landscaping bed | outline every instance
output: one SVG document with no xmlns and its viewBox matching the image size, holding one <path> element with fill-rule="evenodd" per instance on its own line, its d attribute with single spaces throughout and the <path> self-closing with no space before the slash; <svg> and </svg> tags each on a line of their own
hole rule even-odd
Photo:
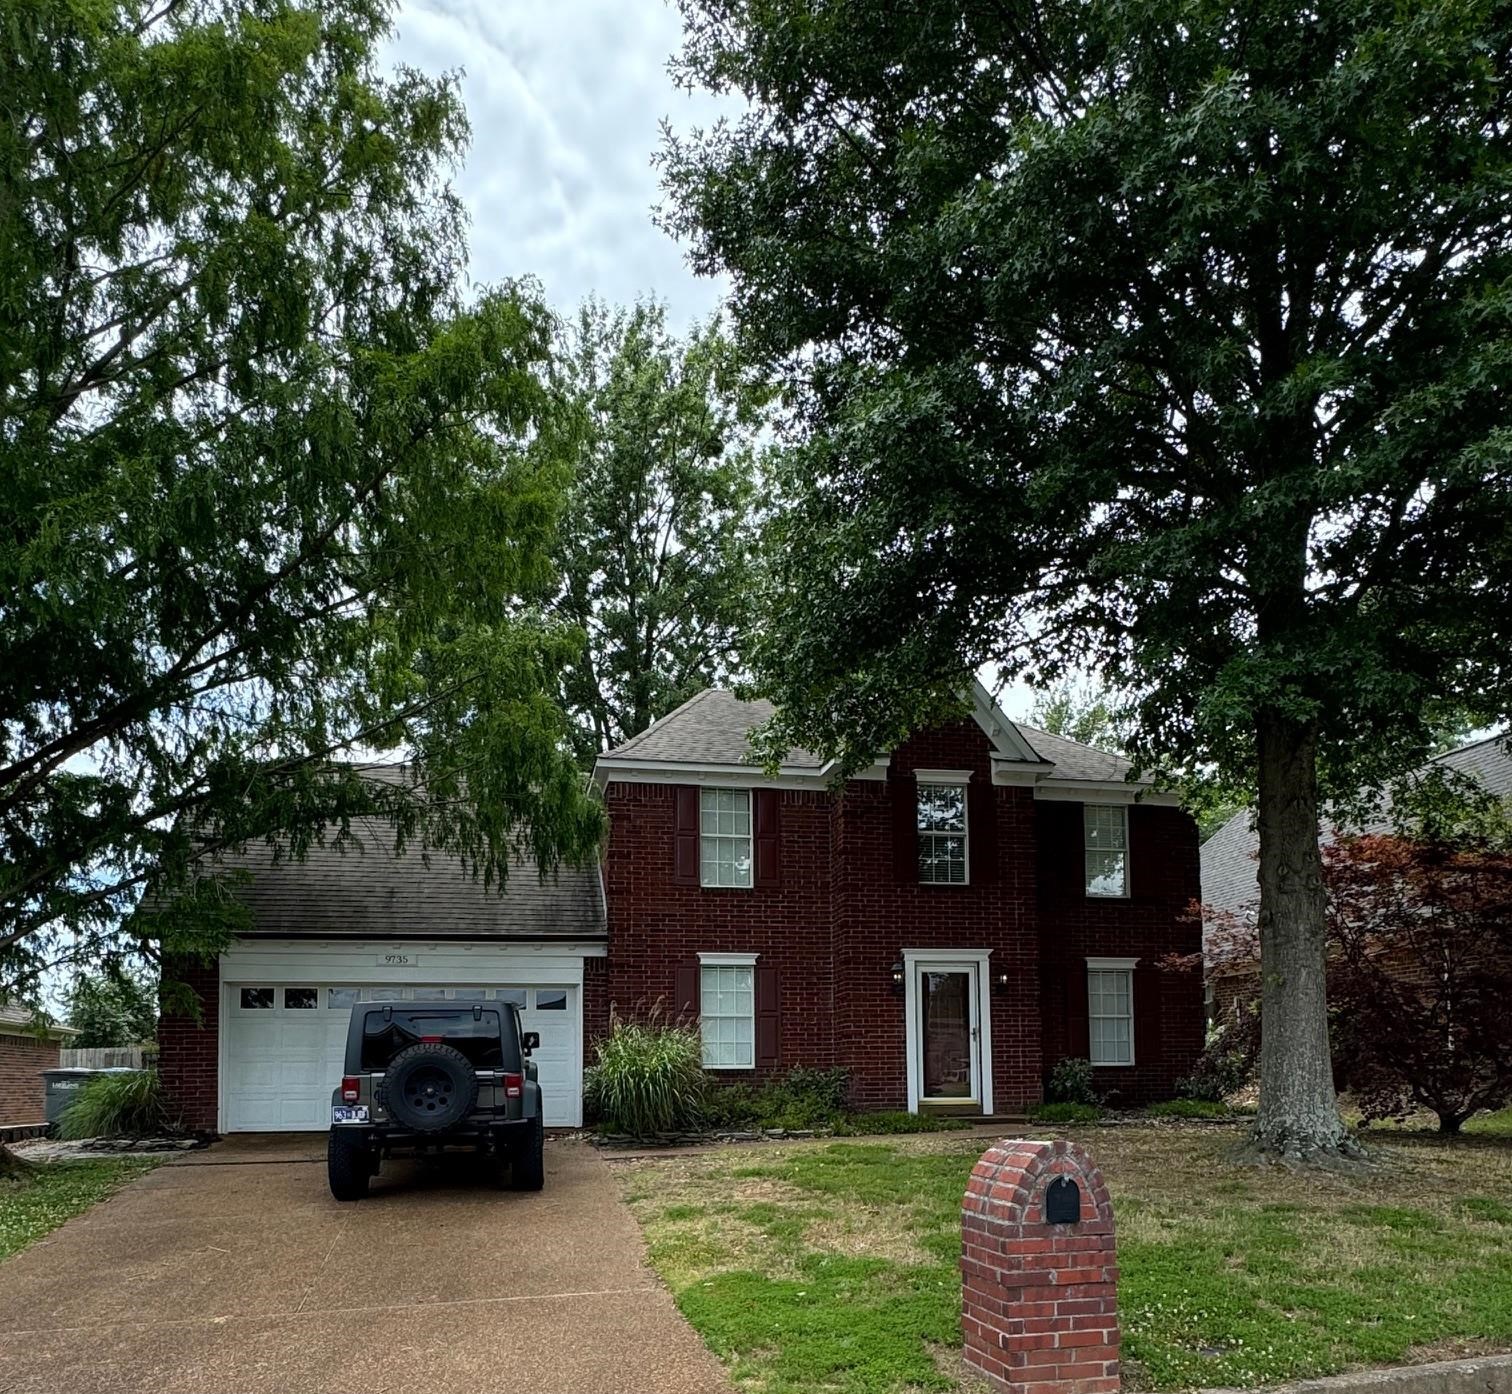
<svg viewBox="0 0 1512 1394">
<path fill-rule="evenodd" d="M 1103 1166 L 1118 1223 L 1126 1388 L 1155 1390 L 1258 1385 L 1363 1366 L 1434 1360 L 1512 1348 L 1512 1144 L 1491 1134 L 1454 1140 L 1407 1133 L 1371 1136 L 1378 1165 L 1367 1175 L 1297 1174 L 1234 1163 L 1231 1129 L 1154 1125 L 1070 1130 Z M 615 1163 L 623 1189 L 648 1238 L 651 1260 L 687 1316 L 743 1386 L 771 1394 L 972 1389 L 959 1357 L 959 1205 L 968 1174 L 985 1141 L 950 1134 L 875 1142 L 824 1142 Z"/>
</svg>

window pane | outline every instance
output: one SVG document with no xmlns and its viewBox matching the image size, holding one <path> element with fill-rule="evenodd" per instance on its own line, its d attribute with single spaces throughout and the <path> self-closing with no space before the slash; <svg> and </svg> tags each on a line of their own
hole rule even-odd
<svg viewBox="0 0 1512 1394">
<path fill-rule="evenodd" d="M 327 1009 L 349 1010 L 358 999 L 358 990 L 350 988 L 328 988 L 327 993 Z"/>
<path fill-rule="evenodd" d="M 918 826 L 921 831 L 942 831 L 965 832 L 965 787 L 957 785 L 920 784 L 917 791 Z"/>
<path fill-rule="evenodd" d="M 270 987 L 241 988 L 239 996 L 240 1006 L 245 1009 L 271 1009 L 274 1004 L 274 989 Z"/>
<path fill-rule="evenodd" d="M 1126 853 L 1122 851 L 1104 851 L 1088 849 L 1085 854 L 1086 866 L 1085 884 L 1087 894 L 1095 896 L 1122 896 L 1126 894 Z"/>
<path fill-rule="evenodd" d="M 283 1004 L 286 1009 L 295 1009 L 300 1010 L 317 1008 L 319 997 L 318 989 L 313 987 L 284 988 L 284 999 Z"/>
<path fill-rule="evenodd" d="M 565 1010 L 567 1005 L 567 995 L 566 991 L 539 989 L 536 993 L 536 999 L 535 1004 L 536 1010 Z"/>
</svg>

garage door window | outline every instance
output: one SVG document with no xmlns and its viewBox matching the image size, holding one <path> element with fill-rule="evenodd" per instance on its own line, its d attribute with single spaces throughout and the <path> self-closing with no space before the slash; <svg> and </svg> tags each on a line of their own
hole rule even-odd
<svg viewBox="0 0 1512 1394">
<path fill-rule="evenodd" d="M 274 989 L 270 987 L 245 987 L 240 989 L 239 1000 L 241 1008 L 251 1010 L 272 1009 L 274 1005 Z"/>
<path fill-rule="evenodd" d="M 566 1010 L 567 1002 L 567 994 L 563 991 L 541 989 L 536 992 L 536 1010 Z"/>
<path fill-rule="evenodd" d="M 318 1007 L 319 994 L 317 989 L 313 987 L 284 988 L 283 1003 L 286 1010 L 295 1009 L 299 1010 L 314 1009 Z"/>
<path fill-rule="evenodd" d="M 502 988 L 496 990 L 495 996 L 498 1001 L 512 1005 L 521 1010 L 525 1009 L 527 1005 L 527 994 L 524 989 Z"/>
<path fill-rule="evenodd" d="M 358 993 L 356 989 L 350 988 L 328 988 L 327 993 L 327 1008 L 334 1010 L 349 1010 L 358 999 Z"/>
</svg>

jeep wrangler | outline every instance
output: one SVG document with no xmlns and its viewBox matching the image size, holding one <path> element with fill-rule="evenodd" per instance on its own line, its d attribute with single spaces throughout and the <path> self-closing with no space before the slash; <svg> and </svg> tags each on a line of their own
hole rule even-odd
<svg viewBox="0 0 1512 1394">
<path fill-rule="evenodd" d="M 463 1149 L 482 1153 L 497 1184 L 538 1191 L 543 1185 L 543 1105 L 536 1067 L 528 1057 L 539 1044 L 538 1033 L 521 1031 L 517 1008 L 503 1001 L 469 1003 L 437 1001 L 355 1003 L 351 1012 L 342 1080 L 332 1096 L 332 1123 L 328 1146 L 328 1176 L 331 1193 L 339 1202 L 362 1199 L 384 1158 Z"/>
</svg>

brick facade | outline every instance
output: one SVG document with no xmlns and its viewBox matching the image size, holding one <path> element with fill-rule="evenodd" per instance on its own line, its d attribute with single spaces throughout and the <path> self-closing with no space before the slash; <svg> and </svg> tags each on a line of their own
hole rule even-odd
<svg viewBox="0 0 1512 1394">
<path fill-rule="evenodd" d="M 185 1126 L 196 1131 L 216 1132 L 218 1125 L 218 1033 L 220 1000 L 218 963 L 181 962 L 164 966 L 164 979 L 185 983 L 198 999 L 200 1013 L 198 1021 L 191 1015 L 163 1009 L 158 1024 L 159 1070 L 165 1090 L 179 1110 Z"/>
<path fill-rule="evenodd" d="M 31 1125 L 43 1122 L 45 1117 L 45 1096 L 41 1071 L 58 1067 L 60 1045 L 56 1039 L 40 1039 L 34 1035 L 0 1033 L 0 1125 Z"/>
<path fill-rule="evenodd" d="M 1137 957 L 1135 1066 L 1099 1071 L 1099 1086 L 1127 1104 L 1166 1096 L 1203 1046 L 1201 986 L 1196 975 L 1163 973 L 1154 964 L 1163 954 L 1196 952 L 1201 928 L 1185 911 L 1198 896 L 1197 836 L 1193 820 L 1176 808 L 1139 805 L 1130 809 L 1131 896 L 1125 901 L 1089 900 L 1083 893 L 1081 803 L 1037 801 L 1028 787 L 991 785 L 990 743 L 975 722 L 964 721 L 915 736 L 892 753 L 890 774 L 905 777 L 920 769 L 966 770 L 990 792 L 992 836 L 988 854 L 978 844 L 984 830 L 972 822 L 972 871 L 967 885 L 920 885 L 914 868 L 897 875 L 890 780 L 852 780 L 840 791 L 782 790 L 779 882 L 732 890 L 680 884 L 675 880 L 676 785 L 610 781 L 605 791 L 611 820 L 606 869 L 610 950 L 599 982 L 585 989 L 585 1033 L 591 1042 L 612 1013 L 635 1014 L 658 1002 L 676 1012 L 694 1007 L 678 994 L 700 952 L 752 952 L 774 976 L 780 1010 L 777 1055 L 765 1071 L 729 1073 L 735 1079 L 802 1066 L 842 1066 L 850 1071 L 853 1102 L 862 1107 L 901 1109 L 908 1103 L 905 1003 L 892 987 L 890 969 L 905 949 L 990 949 L 993 1108 L 1011 1112 L 1041 1099 L 1046 1072 L 1062 1055 L 1085 1054 L 1085 960 L 1088 955 Z M 1080 1032 L 1068 1018 L 1067 997 L 1077 982 L 1083 995 Z"/>
</svg>

